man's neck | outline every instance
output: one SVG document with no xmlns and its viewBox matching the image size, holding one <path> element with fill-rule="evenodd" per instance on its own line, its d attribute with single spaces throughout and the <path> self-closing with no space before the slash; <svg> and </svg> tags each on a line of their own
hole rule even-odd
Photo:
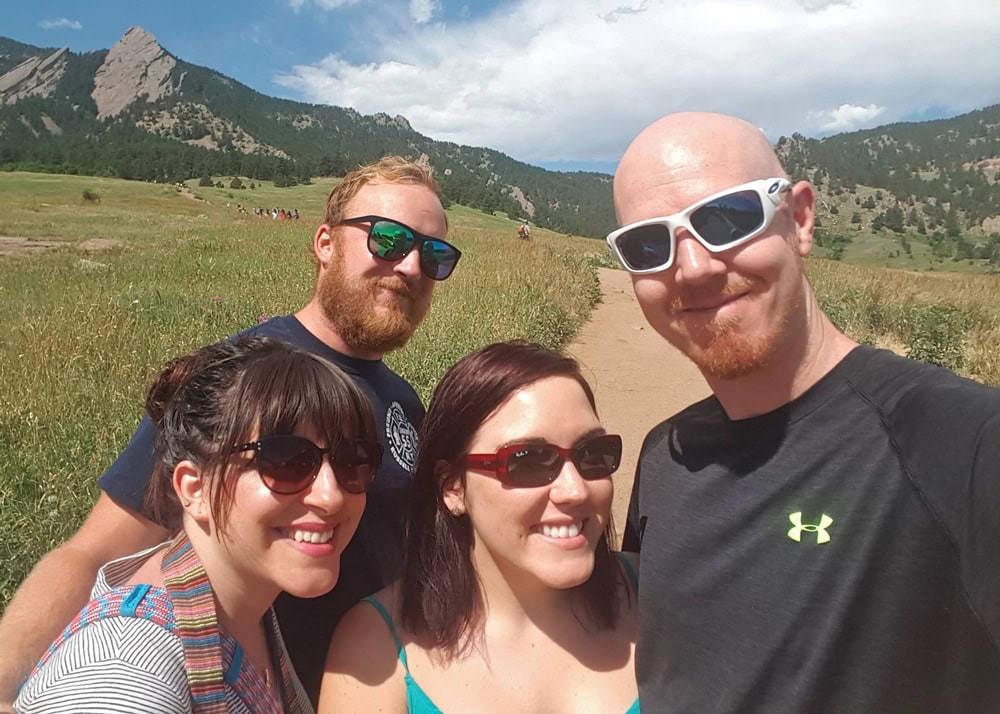
<svg viewBox="0 0 1000 714">
<path fill-rule="evenodd" d="M 807 308 L 806 323 L 808 327 L 801 338 L 779 347 L 774 358 L 761 368 L 748 375 L 732 379 L 725 379 L 704 375 L 708 384 L 731 420 L 744 419 L 768 413 L 799 398 L 834 368 L 858 344 L 837 329 L 822 312 L 810 293 Z"/>
<path fill-rule="evenodd" d="M 295 314 L 300 323 L 315 337 L 336 351 L 347 356 L 367 360 L 381 360 L 384 354 L 362 350 L 359 350 L 345 342 L 335 327 L 325 315 L 315 296 L 308 304 Z"/>
</svg>

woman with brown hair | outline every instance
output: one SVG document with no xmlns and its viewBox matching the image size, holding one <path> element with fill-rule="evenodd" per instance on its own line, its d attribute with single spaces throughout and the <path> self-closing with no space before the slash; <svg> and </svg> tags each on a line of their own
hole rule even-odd
<svg viewBox="0 0 1000 714">
<path fill-rule="evenodd" d="M 566 714 L 639 712 L 633 662 L 635 639 L 635 577 L 628 562 L 609 551 L 612 474 L 620 463 L 621 438 L 606 433 L 597 417 L 592 392 L 572 359 L 531 343 L 492 344 L 465 357 L 449 370 L 435 391 L 423 425 L 411 495 L 403 580 L 359 604 L 341 621 L 330 647 L 318 711 L 332 713 L 381 711 L 386 713 L 483 712 Z"/>
<path fill-rule="evenodd" d="M 323 359 L 271 339 L 244 337 L 200 349 L 167 365 L 147 393 L 146 408 L 160 430 L 147 505 L 159 521 L 176 528 L 177 537 L 159 546 L 110 562 L 101 569 L 89 603 L 40 662 L 14 704 L 17 712 L 147 711 L 152 712 L 309 712 L 312 708 L 291 666 L 270 605 L 282 590 L 299 597 L 315 597 L 332 590 L 339 576 L 341 554 L 353 535 L 365 505 L 366 493 L 381 457 L 370 405 L 351 378 Z"/>
</svg>

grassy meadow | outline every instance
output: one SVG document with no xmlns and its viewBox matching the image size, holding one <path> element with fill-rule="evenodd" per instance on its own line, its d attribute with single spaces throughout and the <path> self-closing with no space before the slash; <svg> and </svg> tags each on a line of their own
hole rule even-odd
<svg viewBox="0 0 1000 714">
<path fill-rule="evenodd" d="M 190 187 L 197 200 L 171 186 L 82 177 L 0 172 L 0 236 L 66 242 L 55 249 L 0 256 L 0 430 L 0 607 L 4 606 L 35 560 L 70 535 L 84 519 L 97 495 L 96 479 L 126 444 L 140 418 L 144 385 L 171 356 L 229 335 L 267 316 L 295 311 L 310 298 L 314 276 L 310 247 L 331 181 L 277 190 L 267 184 L 253 191 Z M 443 371 L 466 352 L 497 339 L 529 338 L 557 347 L 568 341 L 599 297 L 599 285 L 587 255 L 604 251 L 602 243 L 535 230 L 531 242 L 517 241 L 516 222 L 456 206 L 449 210 L 450 238 L 464 253 L 455 275 L 437 286 L 430 316 L 409 345 L 387 361 L 413 383 L 425 401 Z M 235 204 L 300 210 L 300 221 L 278 221 L 237 213 Z M 83 250 L 95 238 L 111 243 L 98 250 Z M 100 202 L 83 201 L 84 190 L 98 194 Z"/>
<path fill-rule="evenodd" d="M 331 181 L 278 190 L 266 183 L 253 190 L 167 186 L 98 178 L 0 172 L 0 236 L 60 242 L 55 248 L 33 251 L 20 247 L 10 256 L 0 242 L 0 424 L 0 609 L 36 560 L 78 528 L 97 496 L 96 479 L 126 444 L 139 419 L 144 386 L 169 357 L 236 332 L 263 317 L 294 311 L 310 298 L 314 275 L 309 249 Z M 531 242 L 517 241 L 515 221 L 455 206 L 448 210 L 452 240 L 465 254 L 454 276 L 437 287 L 431 315 L 406 348 L 389 356 L 388 362 L 415 385 L 425 401 L 442 372 L 464 353 L 494 340 L 524 337 L 557 347 L 568 341 L 600 297 L 594 265 L 614 265 L 602 242 L 533 229 Z M 983 382 L 1000 385 L 1000 276 L 912 272 L 865 267 L 812 258 L 806 263 L 822 305 L 837 325 L 858 340 L 945 365 Z M 300 221 L 275 221 L 236 212 L 236 205 L 299 209 Z M 100 201 L 83 201 L 84 191 L 98 194 Z"/>
</svg>

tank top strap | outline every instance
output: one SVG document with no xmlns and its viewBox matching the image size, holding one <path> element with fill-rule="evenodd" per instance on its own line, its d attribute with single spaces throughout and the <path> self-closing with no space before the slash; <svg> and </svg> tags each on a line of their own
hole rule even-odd
<svg viewBox="0 0 1000 714">
<path fill-rule="evenodd" d="M 632 587 L 634 592 L 638 591 L 639 584 L 638 577 L 631 563 L 623 552 L 615 552 L 623 571 L 625 574 Z"/>
<path fill-rule="evenodd" d="M 397 647 L 398 655 L 399 659 L 403 665 L 407 675 L 409 675 L 408 665 L 405 650 L 391 616 L 382 603 L 377 600 L 374 596 L 369 596 L 362 599 L 362 601 L 368 603 L 377 610 L 389 629 Z"/>
</svg>

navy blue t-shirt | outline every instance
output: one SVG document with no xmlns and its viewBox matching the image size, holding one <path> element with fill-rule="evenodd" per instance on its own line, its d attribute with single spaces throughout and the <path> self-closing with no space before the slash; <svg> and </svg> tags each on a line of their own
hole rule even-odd
<svg viewBox="0 0 1000 714">
<path fill-rule="evenodd" d="M 400 575 L 403 551 L 403 522 L 406 496 L 416 455 L 417 431 L 424 414 L 424 408 L 412 387 L 380 360 L 374 361 L 349 357 L 334 350 L 310 333 L 294 315 L 286 315 L 257 325 L 239 334 L 275 338 L 324 358 L 340 367 L 356 381 L 371 402 L 380 439 L 385 450 L 382 465 L 367 495 L 367 505 L 356 534 L 342 556 L 339 582 L 332 592 L 315 599 L 299 599 L 282 593 L 275 606 L 282 632 L 298 675 L 315 702 L 317 696 L 329 639 L 340 617 L 359 600 L 383 587 Z M 127 447 L 101 477 L 98 484 L 113 500 L 140 512 L 153 465 L 156 428 L 146 414 Z"/>
</svg>

